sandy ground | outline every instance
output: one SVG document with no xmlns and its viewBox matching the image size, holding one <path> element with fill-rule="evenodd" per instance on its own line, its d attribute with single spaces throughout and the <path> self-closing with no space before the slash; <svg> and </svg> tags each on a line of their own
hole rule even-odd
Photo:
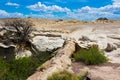
<svg viewBox="0 0 120 80">
<path fill-rule="evenodd" d="M 107 63 L 99 65 L 94 66 L 96 65 L 92 66 L 88 66 L 82 63 L 78 62 L 75 62 L 71 65 L 73 66 L 72 69 L 75 73 L 79 73 L 84 71 L 87 70 L 88 70 L 89 73 L 92 80 L 120 80 L 120 64 L 114 63 Z"/>
</svg>

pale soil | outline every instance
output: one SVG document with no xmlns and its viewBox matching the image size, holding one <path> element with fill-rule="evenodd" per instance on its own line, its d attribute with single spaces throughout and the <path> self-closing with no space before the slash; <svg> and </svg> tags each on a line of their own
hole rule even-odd
<svg viewBox="0 0 120 80">
<path fill-rule="evenodd" d="M 99 65 L 93 66 L 89 66 L 79 62 L 74 62 L 72 65 L 72 69 L 75 73 L 79 73 L 84 71 L 87 70 L 88 70 L 89 73 L 92 80 L 120 80 L 120 64 L 114 63 L 107 63 Z"/>
</svg>

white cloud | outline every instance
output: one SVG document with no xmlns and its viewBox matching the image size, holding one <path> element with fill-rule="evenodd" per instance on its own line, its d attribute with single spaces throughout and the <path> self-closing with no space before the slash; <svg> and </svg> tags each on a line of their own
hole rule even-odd
<svg viewBox="0 0 120 80">
<path fill-rule="evenodd" d="M 79 19 L 87 20 L 96 19 L 100 17 L 106 17 L 112 19 L 120 19 L 120 0 L 113 0 L 113 4 L 112 5 L 108 5 L 98 8 L 97 8 L 86 6 L 79 9 L 76 9 L 69 13 L 68 15 L 72 17 L 72 18 Z"/>
<path fill-rule="evenodd" d="M 114 4 L 119 5 L 120 5 L 120 0 L 113 0 L 113 4 L 116 5 Z"/>
<path fill-rule="evenodd" d="M 9 15 L 6 11 L 2 10 L 0 10 L 0 16 L 8 16 Z"/>
<path fill-rule="evenodd" d="M 29 17 L 44 18 L 66 18 L 64 19 L 71 18 L 83 20 L 92 20 L 96 19 L 100 17 L 106 17 L 112 19 L 120 19 L 120 0 L 112 0 L 113 2 L 113 3 L 102 7 L 96 8 L 87 6 L 77 9 L 69 10 L 71 9 L 64 7 L 66 8 L 59 7 L 61 6 L 55 5 L 48 6 L 44 4 L 40 3 L 42 2 L 35 3 L 37 4 L 27 6 L 27 8 L 28 8 L 34 11 L 38 11 L 40 13 L 38 14 L 32 14 L 24 15 L 20 13 L 14 12 L 16 13 L 9 13 L 3 10 L 0 10 L 0 16 L 5 17 L 26 17 L 24 16 L 28 17 L 31 16 Z M 58 14 L 54 14 L 54 12 L 58 12 Z"/>
<path fill-rule="evenodd" d="M 16 3 L 7 2 L 5 5 L 12 6 L 19 7 L 20 5 Z"/>
<path fill-rule="evenodd" d="M 56 3 L 52 2 L 48 2 L 46 1 L 42 3 L 47 4 L 51 4 L 52 5 Z"/>
<path fill-rule="evenodd" d="M 42 2 L 39 2 L 36 4 L 28 6 L 26 7 L 34 11 L 41 11 L 46 12 L 46 14 L 42 13 L 43 15 L 32 14 L 31 16 L 35 16 L 45 18 L 72 18 L 77 19 L 88 20 L 92 20 L 96 19 L 100 17 L 106 17 L 112 19 L 120 19 L 120 0 L 112 0 L 113 2 L 112 4 L 97 8 L 86 6 L 79 9 L 70 10 L 69 8 L 63 8 L 59 6 L 55 5 L 49 6 L 46 5 L 41 3 Z M 59 16 L 55 14 L 52 13 L 54 12 L 66 12 L 66 15 Z M 59 1 L 61 0 L 57 0 Z M 83 0 L 81 0 L 83 1 L 85 1 Z M 88 0 L 85 0 L 86 1 Z"/>
<path fill-rule="evenodd" d="M 70 12 L 70 9 L 66 8 L 67 7 L 63 8 L 61 7 L 56 5 L 48 6 L 44 4 L 41 3 L 41 2 L 37 2 L 39 3 L 32 5 L 26 7 L 34 11 L 41 11 L 48 12 L 46 11 L 57 12 Z"/>
<path fill-rule="evenodd" d="M 55 0 L 55 2 L 63 3 L 74 2 L 74 0 Z M 88 2 L 88 0 L 75 0 L 76 2 L 80 2 L 85 3 L 83 2 Z"/>
<path fill-rule="evenodd" d="M 21 13 L 16 12 L 12 13 L 7 12 L 4 10 L 0 10 L 0 14 L 1 18 L 10 18 L 15 17 L 13 18 L 17 17 L 15 18 L 19 17 L 23 17 L 23 14 Z"/>
<path fill-rule="evenodd" d="M 27 17 L 40 18 L 44 18 L 55 19 L 56 18 L 55 15 L 54 15 L 50 13 L 45 13 L 43 14 L 34 14 L 24 15 Z"/>
</svg>

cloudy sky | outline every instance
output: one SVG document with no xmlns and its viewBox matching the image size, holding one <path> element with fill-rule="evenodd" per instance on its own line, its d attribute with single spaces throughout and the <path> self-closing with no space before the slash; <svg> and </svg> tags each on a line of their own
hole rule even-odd
<svg viewBox="0 0 120 80">
<path fill-rule="evenodd" d="M 110 19 L 120 19 L 120 0 L 0 0 L 0 18 L 4 18 L 19 17 L 27 17 L 42 18 L 59 19 L 71 19 L 88 20 L 94 20 L 100 17 L 106 17 Z"/>
</svg>

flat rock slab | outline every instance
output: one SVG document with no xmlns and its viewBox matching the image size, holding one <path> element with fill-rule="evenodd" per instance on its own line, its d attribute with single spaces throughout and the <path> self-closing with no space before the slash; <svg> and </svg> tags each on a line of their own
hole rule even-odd
<svg viewBox="0 0 120 80">
<path fill-rule="evenodd" d="M 58 37 L 51 37 L 41 36 L 37 36 L 35 37 L 34 37 L 32 42 L 36 47 L 39 51 L 52 51 L 54 49 L 61 48 L 63 46 L 64 42 L 64 40 L 62 38 Z"/>
</svg>

